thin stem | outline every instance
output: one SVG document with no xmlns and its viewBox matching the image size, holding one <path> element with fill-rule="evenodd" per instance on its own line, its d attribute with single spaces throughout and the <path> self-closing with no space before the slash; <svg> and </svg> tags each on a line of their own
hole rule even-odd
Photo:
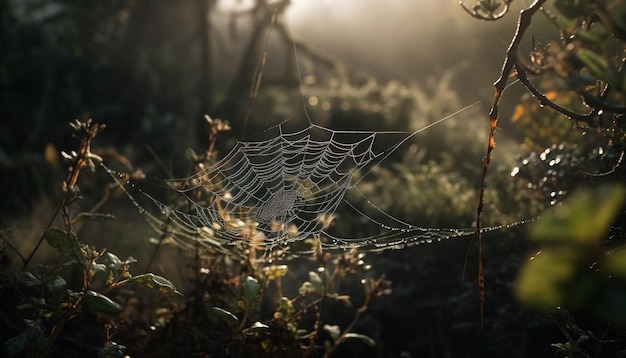
<svg viewBox="0 0 626 358">
<path fill-rule="evenodd" d="M 357 311 L 355 315 L 350 323 L 342 333 L 335 341 L 332 347 L 326 351 L 323 357 L 328 358 L 337 348 L 341 344 L 347 339 L 346 335 L 351 332 L 355 325 L 359 321 L 363 314 L 367 311 L 369 303 L 371 299 L 371 294 L 366 294 L 365 300 L 363 304 Z"/>
<path fill-rule="evenodd" d="M 23 259 L 22 271 L 26 270 L 30 262 L 42 243 L 45 238 L 45 234 L 47 230 L 51 227 L 64 204 L 64 198 L 59 203 L 55 211 L 42 234 L 37 243 L 29 255 L 25 260 Z"/>
<path fill-rule="evenodd" d="M 539 10 L 546 0 L 535 0 L 529 7 L 521 11 L 518 20 L 516 31 L 507 50 L 506 56 L 501 71 L 500 76 L 494 84 L 495 93 L 492 107 L 489 113 L 490 127 L 489 137 L 486 156 L 483 158 L 482 163 L 483 168 L 479 193 L 479 199 L 476 218 L 477 226 L 476 230 L 478 250 L 478 277 L 480 324 L 482 329 L 484 321 L 485 285 L 483 262 L 482 229 L 482 215 L 484 204 L 485 181 L 491 158 L 492 151 L 495 147 L 495 133 L 499 116 L 499 105 L 502 94 L 513 71 L 519 46 L 525 32 L 528 28 L 535 13 Z"/>
</svg>

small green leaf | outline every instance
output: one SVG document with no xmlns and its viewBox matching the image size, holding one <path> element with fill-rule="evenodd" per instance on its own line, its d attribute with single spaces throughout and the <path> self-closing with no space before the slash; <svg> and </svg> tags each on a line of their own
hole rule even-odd
<svg viewBox="0 0 626 358">
<path fill-rule="evenodd" d="M 117 344 L 118 343 L 112 342 L 100 350 L 98 352 L 98 358 L 107 358 L 124 357 L 124 352 L 123 352 L 126 348 L 125 346 Z"/>
<path fill-rule="evenodd" d="M 28 272 L 23 271 L 18 274 L 18 282 L 24 286 L 27 287 L 34 287 L 39 285 L 42 283 L 41 280 L 29 272 Z"/>
<path fill-rule="evenodd" d="M 260 283 L 259 285 L 258 280 L 253 277 L 249 276 L 244 280 L 243 287 L 242 298 L 246 309 L 250 309 L 256 305 L 259 299 Z"/>
<path fill-rule="evenodd" d="M 313 287 L 315 292 L 320 293 L 324 291 L 323 288 L 323 282 L 320 276 L 315 272 L 311 271 L 310 273 L 309 271 L 309 280 Z"/>
<path fill-rule="evenodd" d="M 280 313 L 281 317 L 286 318 L 291 317 L 294 311 L 293 303 L 292 302 L 289 298 L 285 297 L 281 297 L 279 304 L 278 313 Z"/>
<path fill-rule="evenodd" d="M 129 256 L 126 260 L 121 263 L 124 265 L 130 265 L 130 264 L 138 262 L 139 261 L 131 256 Z"/>
<path fill-rule="evenodd" d="M 586 65 L 592 73 L 601 79 L 607 82 L 614 84 L 619 81 L 619 76 L 618 71 L 612 67 L 606 58 L 598 54 L 592 50 L 585 48 L 581 48 L 576 51 L 576 57 Z"/>
<path fill-rule="evenodd" d="M 117 273 L 122 263 L 120 259 L 114 254 L 110 252 L 106 252 L 103 256 L 103 264 L 104 264 L 108 267 L 111 272 Z"/>
<path fill-rule="evenodd" d="M 351 339 L 355 339 L 360 341 L 371 347 L 375 346 L 376 344 L 375 340 L 368 336 L 362 334 L 354 333 L 347 333 L 343 336 L 346 340 Z"/>
<path fill-rule="evenodd" d="M 121 305 L 113 301 L 107 297 L 99 293 L 89 290 L 84 293 L 83 300 L 82 302 L 84 307 L 94 312 L 98 312 L 113 315 L 119 314 L 124 309 Z"/>
<path fill-rule="evenodd" d="M 224 320 L 233 328 L 237 327 L 239 324 L 239 319 L 232 313 L 228 311 L 218 307 L 212 307 L 212 311 L 218 316 L 222 319 Z"/>
<path fill-rule="evenodd" d="M 96 263 L 92 265 L 92 269 L 95 276 L 96 275 L 100 273 L 107 272 L 107 268 L 104 264 L 100 264 Z"/>
<path fill-rule="evenodd" d="M 169 280 L 157 275 L 155 275 L 152 273 L 146 273 L 127 279 L 127 284 L 132 282 L 143 285 L 150 288 L 156 289 L 164 294 L 171 295 L 182 295 Z"/>
<path fill-rule="evenodd" d="M 115 218 L 114 215 L 105 213 L 97 213 L 81 212 L 73 219 L 78 222 L 90 220 L 93 221 L 99 221 L 112 220 Z"/>
<path fill-rule="evenodd" d="M 49 281 L 45 285 L 46 301 L 50 304 L 55 307 L 59 305 L 67 299 L 67 282 L 63 278 L 59 276 L 55 276 Z"/>
<path fill-rule="evenodd" d="M 268 280 L 272 280 L 286 275 L 288 271 L 288 266 L 286 265 L 271 265 L 273 266 L 265 267 L 263 270 Z"/>
<path fill-rule="evenodd" d="M 251 326 L 241 331 L 245 334 L 249 335 L 256 334 L 260 333 L 269 329 L 269 326 L 257 321 Z"/>
<path fill-rule="evenodd" d="M 5 352 L 8 358 L 19 357 L 33 357 L 38 355 L 46 340 L 43 331 L 38 325 L 31 321 L 28 328 L 16 336 L 8 339 L 3 344 Z"/>
<path fill-rule="evenodd" d="M 577 33 L 577 37 L 591 43 L 598 44 L 610 38 L 610 34 L 606 31 L 598 31 L 595 28 L 596 31 L 580 29 Z"/>
<path fill-rule="evenodd" d="M 53 311 L 54 309 L 55 308 L 47 304 L 44 298 L 38 298 L 36 299 L 31 297 L 28 302 L 17 306 L 16 308 L 19 310 L 28 310 L 36 308 L 36 309 L 40 309 L 49 311 Z"/>
<path fill-rule="evenodd" d="M 325 331 L 330 335 L 333 340 L 335 340 L 340 336 L 341 332 L 341 330 L 339 326 L 337 325 L 332 325 L 324 324 L 323 329 Z"/>
<path fill-rule="evenodd" d="M 302 295 L 307 295 L 307 294 L 315 292 L 315 289 L 311 282 L 305 281 L 299 289 L 299 294 Z"/>
<path fill-rule="evenodd" d="M 53 247 L 58 251 L 60 255 L 68 259 L 77 259 L 79 262 L 83 260 L 82 252 L 78 241 L 75 235 L 70 235 L 65 231 L 55 227 L 47 229 L 44 236 L 49 245 Z"/>
</svg>

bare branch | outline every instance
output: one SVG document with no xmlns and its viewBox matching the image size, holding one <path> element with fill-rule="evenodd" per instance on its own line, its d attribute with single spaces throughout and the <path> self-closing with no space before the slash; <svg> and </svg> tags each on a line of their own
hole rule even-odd
<svg viewBox="0 0 626 358">
<path fill-rule="evenodd" d="M 534 15 L 539 10 L 546 0 L 535 0 L 529 7 L 521 11 L 519 17 L 516 31 L 507 51 L 499 79 L 494 84 L 495 91 L 493 104 L 489 114 L 490 124 L 490 132 L 486 156 L 483 159 L 483 169 L 479 193 L 479 201 L 477 209 L 477 230 L 476 230 L 478 249 L 478 280 L 480 311 L 481 327 L 483 323 L 485 283 L 483 266 L 482 247 L 482 225 L 481 218 L 484 205 L 485 180 L 491 158 L 491 154 L 495 146 L 495 142 L 494 138 L 499 114 L 498 108 L 502 94 L 506 86 L 508 78 L 511 76 L 513 69 L 520 42 L 529 26 Z"/>
<path fill-rule="evenodd" d="M 596 123 L 592 120 L 597 114 L 597 109 L 587 114 L 583 114 L 576 112 L 574 112 L 557 104 L 550 100 L 538 89 L 530 82 L 526 74 L 526 71 L 520 66 L 516 65 L 515 67 L 519 80 L 532 95 L 539 101 L 541 105 L 549 107 L 563 114 L 569 118 L 578 121 L 584 122 L 591 127 L 595 127 Z"/>
</svg>

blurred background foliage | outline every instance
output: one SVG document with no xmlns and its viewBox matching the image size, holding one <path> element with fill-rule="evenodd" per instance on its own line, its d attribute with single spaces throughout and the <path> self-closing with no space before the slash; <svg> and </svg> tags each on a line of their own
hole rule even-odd
<svg viewBox="0 0 626 358">
<path fill-rule="evenodd" d="M 108 127 L 93 143 L 95 152 L 125 169 L 140 167 L 151 181 L 185 175 L 190 165 L 183 158 L 188 147 L 200 152 L 208 146 L 209 127 L 205 125 L 204 114 L 231 122 L 233 134 L 222 134 L 217 141 L 218 154 L 227 152 L 235 138 L 254 138 L 254 134 L 287 118 L 302 122 L 307 114 L 314 123 L 338 129 L 415 131 L 481 98 L 483 102 L 419 134 L 361 181 L 358 189 L 378 207 L 402 220 L 427 227 L 455 228 L 475 226 L 477 189 L 488 131 L 487 107 L 516 18 L 510 15 L 497 22 L 479 23 L 469 18 L 454 1 L 410 2 L 347 2 L 307 8 L 299 2 L 280 1 L 275 25 L 271 20 L 276 3 L 260 1 L 192 0 L 183 1 L 161 0 L 148 1 L 0 0 L 0 194 L 3 198 L 0 225 L 13 228 L 17 247 L 27 252 L 53 210 L 49 203 L 61 182 L 63 163 L 57 152 L 72 149 L 67 122 L 75 118 L 94 118 Z M 593 356 L 622 351 L 624 332 L 604 312 L 586 311 L 586 300 L 567 311 L 565 302 L 536 300 L 516 284 L 521 266 L 521 285 L 537 286 L 536 278 L 552 268 L 552 259 L 543 267 L 528 266 L 528 257 L 547 244 L 572 272 L 581 269 L 578 255 L 574 263 L 548 240 L 526 240 L 526 224 L 486 234 L 484 243 L 487 285 L 484 329 L 479 324 L 474 243 L 470 237 L 367 256 L 373 271 L 393 281 L 393 294 L 373 303 L 355 329 L 377 340 L 376 349 L 346 348 L 337 352 L 347 355 L 397 357 L 512 356 Z M 623 182 L 623 112 L 599 117 L 596 127 L 543 107 L 519 85 L 510 87 L 504 98 L 497 148 L 487 184 L 484 226 L 500 227 L 537 217 L 551 207 L 557 207 L 579 187 L 595 187 L 608 182 Z M 623 105 L 623 39 L 601 26 L 585 28 L 596 8 L 565 8 L 568 2 L 556 1 L 550 13 L 533 18 L 533 39 L 525 39 L 521 52 L 562 64 L 532 80 L 548 99 L 579 112 L 590 108 L 572 88 L 592 86 L 602 80 L 616 88 L 609 99 L 616 106 Z M 126 198 L 117 196 L 105 208 L 118 216 L 115 221 L 84 226 L 85 241 L 149 263 L 152 253 L 151 234 Z M 604 257 L 609 247 L 620 247 L 623 210 L 615 203 L 613 223 L 588 229 L 599 235 L 590 245 L 575 249 L 592 268 L 596 261 L 623 275 L 624 269 L 615 259 Z M 187 253 L 165 248 L 156 257 L 158 272 L 183 289 L 193 289 Z M 375 233 L 382 228 L 365 226 L 356 214 L 338 212 L 333 230 L 359 237 Z M 100 197 L 110 181 L 106 173 L 85 174 L 80 184 L 83 192 Z M 244 119 L 262 50 L 268 53 L 261 89 L 253 103 L 248 123 Z M 574 223 L 602 208 L 605 200 L 582 203 L 580 216 L 567 219 Z M 157 307 L 148 298 L 139 298 L 147 322 L 155 319 Z M 600 273 L 591 275 L 601 289 L 593 292 L 614 294 Z M 591 276 L 570 274 L 568 290 Z M 576 36 L 571 49 L 561 42 L 560 32 Z M 336 324 L 346 323 L 340 308 L 329 315 Z M 551 231 L 549 218 L 531 233 Z M 351 202 L 365 204 L 361 196 L 353 196 Z M 572 49 L 590 49 L 593 53 L 575 53 Z M 512 12 L 525 5 L 514 2 Z M 572 317 L 582 311 L 579 324 Z M 570 247 L 566 239 L 556 246 Z M 532 261 L 548 256 L 546 250 Z M 365 212 L 375 219 L 378 212 Z"/>
</svg>

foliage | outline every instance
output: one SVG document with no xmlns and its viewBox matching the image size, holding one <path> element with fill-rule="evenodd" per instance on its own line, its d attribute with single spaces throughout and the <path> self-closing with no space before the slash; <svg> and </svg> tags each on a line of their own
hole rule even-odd
<svg viewBox="0 0 626 358">
<path fill-rule="evenodd" d="M 80 142 L 79 150 L 66 154 L 68 161 L 68 175 L 62 186 L 63 193 L 58 212 L 62 213 L 65 229 L 49 226 L 29 257 L 24 257 L 12 246 L 8 236 L 3 238 L 23 261 L 23 269 L 18 272 L 14 283 L 23 296 L 14 303 L 17 309 L 12 320 L 24 319 L 24 323 L 17 326 L 14 335 L 5 341 L 3 348 L 6 356 L 61 356 L 64 349 L 57 342 L 72 321 L 79 318 L 104 323 L 103 346 L 97 354 L 104 357 L 122 356 L 126 350 L 135 355 L 147 354 L 165 356 L 181 353 L 181 347 L 185 347 L 185 354 L 211 354 L 235 356 L 329 356 L 345 342 L 355 341 L 367 346 L 375 346 L 374 340 L 366 335 L 353 332 L 355 326 L 366 312 L 371 301 L 390 294 L 390 282 L 382 276 L 377 280 L 365 276 L 360 284 L 363 288 L 360 307 L 354 310 L 354 317 L 342 327 L 341 322 L 333 319 L 326 323 L 327 313 L 339 309 L 343 310 L 352 308 L 352 297 L 340 291 L 340 285 L 351 277 L 365 274 L 370 267 L 363 262 L 364 255 L 354 250 L 333 255 L 321 251 L 318 239 L 312 241 L 314 269 L 291 298 L 282 292 L 283 278 L 292 272 L 289 266 L 259 259 L 255 247 L 209 254 L 196 251 L 194 264 L 190 266 L 195 276 L 195 286 L 186 301 L 173 305 L 176 315 L 164 317 L 155 323 L 154 334 L 143 340 L 144 348 L 136 341 L 120 344 L 112 340 L 116 336 L 123 341 L 128 331 L 121 326 L 132 322 L 132 293 L 122 290 L 129 284 L 141 285 L 169 296 L 182 295 L 169 280 L 152 273 L 132 275 L 129 270 L 135 259 L 120 260 L 115 254 L 82 244 L 74 226 L 86 220 L 112 220 L 113 216 L 92 211 L 74 214 L 73 208 L 83 197 L 77 185 L 82 168 L 97 168 L 102 159 L 91 152 L 91 141 L 104 126 L 76 120 L 70 124 Z M 212 149 L 218 134 L 230 128 L 226 123 L 206 117 L 212 133 L 209 148 L 202 156 L 191 152 L 192 168 L 198 169 L 215 158 Z M 35 271 L 27 270 L 43 240 L 58 252 L 58 262 Z M 189 333 L 209 345 L 188 345 Z M 72 278 L 74 273 L 79 273 L 77 289 Z M 181 325 L 188 327 L 183 332 L 172 329 Z M 94 355 L 94 347 L 84 349 Z M 9 293 L 12 284 L 3 288 Z M 119 181 L 118 190 L 125 184 Z M 132 173 L 120 177 L 128 179 Z"/>
<path fill-rule="evenodd" d="M 229 248 L 197 236 L 196 242 L 213 243 L 206 247 L 197 246 L 193 249 L 194 261 L 189 266 L 193 276 L 193 289 L 186 304 L 179 307 L 176 316 L 162 323 L 143 354 L 170 356 L 181 352 L 182 346 L 186 355 L 201 354 L 239 356 L 297 357 L 310 356 L 329 356 L 347 341 L 361 342 L 367 346 L 375 345 L 373 338 L 352 331 L 366 312 L 371 301 L 389 294 L 391 282 L 383 277 L 372 279 L 366 273 L 370 267 L 363 260 L 364 255 L 354 250 L 336 253 L 322 252 L 319 237 L 310 238 L 308 244 L 312 249 L 312 257 L 298 259 L 299 265 L 288 261 L 290 265 L 278 263 L 286 256 L 280 249 L 264 253 L 255 246 L 255 223 L 247 222 L 240 234 L 250 240 L 250 245 Z M 206 118 L 210 129 L 209 149 L 201 155 L 191 153 L 192 165 L 191 172 L 207 167 L 215 158 L 213 149 L 217 136 L 230 129 L 222 120 Z M 343 328 L 333 315 L 337 310 L 352 310 L 352 296 L 340 292 L 340 286 L 348 280 L 353 286 L 358 275 L 366 276 L 361 281 L 362 293 L 356 298 L 363 301 Z M 312 266 L 313 270 L 307 272 L 307 280 L 301 282 L 297 291 L 288 294 L 282 291 L 288 276 L 299 277 L 304 269 Z M 210 199 L 201 185 L 186 194 L 201 202 Z M 165 222 L 173 228 L 161 228 L 164 238 L 183 233 L 175 229 L 176 222 Z M 172 184 L 178 189 L 185 188 L 186 182 Z M 165 245 L 163 239 L 156 250 L 161 250 Z M 172 329 L 184 325 L 183 332 Z M 194 343 L 189 342 L 189 335 L 194 336 Z M 180 210 L 186 210 L 183 205 L 179 205 Z M 165 346 L 158 342 L 169 342 Z"/>
<path fill-rule="evenodd" d="M 602 238 L 617 215 L 624 201 L 624 193 L 622 187 L 611 187 L 598 192 L 597 197 L 593 197 L 591 192 L 581 192 L 568 203 L 561 206 L 550 216 L 535 224 L 530 232 L 530 237 L 536 241 L 541 242 L 545 248 L 540 251 L 521 269 L 517 292 L 522 302 L 544 310 L 551 310 L 561 306 L 566 306 L 572 309 L 591 308 L 597 311 L 600 316 L 618 322 L 626 316 L 619 311 L 620 294 L 619 290 L 611 291 L 601 294 L 597 293 L 598 288 L 607 284 L 602 282 L 605 278 L 610 282 L 614 276 L 617 280 L 625 274 L 621 262 L 623 258 L 620 249 L 608 252 L 602 246 Z M 606 305 L 614 300 L 616 304 Z M 589 300 L 599 302 L 593 304 Z"/>
<path fill-rule="evenodd" d="M 111 219 L 111 215 L 88 212 L 73 214 L 73 207 L 83 198 L 78 185 L 80 173 L 85 167 L 95 171 L 97 161 L 103 160 L 91 152 L 91 141 L 105 126 L 77 120 L 70 123 L 74 136 L 80 140 L 79 150 L 68 153 L 62 153 L 68 163 L 67 179 L 63 180 L 61 201 L 56 212 L 49 225 L 30 254 L 26 258 L 17 252 L 23 263 L 22 269 L 18 272 L 14 283 L 23 297 L 17 302 L 15 319 L 23 317 L 22 332 L 6 340 L 3 347 L 5 354 L 10 357 L 24 356 L 38 356 L 45 357 L 53 354 L 56 341 L 63 329 L 69 321 L 82 314 L 91 313 L 114 317 L 123 311 L 123 306 L 104 295 L 130 283 L 134 283 L 157 289 L 164 294 L 181 295 L 167 279 L 150 273 L 137 276 L 131 275 L 129 268 L 136 260 L 132 258 L 122 261 L 114 254 L 85 245 L 79 239 L 74 228 L 77 221 Z M 37 271 L 27 271 L 36 252 L 44 240 L 60 254 L 59 262 L 52 266 L 43 266 Z M 101 352 L 105 356 L 122 356 L 124 348 L 107 337 Z M 79 288 L 74 288 L 70 279 L 73 270 L 79 272 L 81 277 Z M 64 229 L 51 226 L 59 212 L 63 216 Z"/>
</svg>

